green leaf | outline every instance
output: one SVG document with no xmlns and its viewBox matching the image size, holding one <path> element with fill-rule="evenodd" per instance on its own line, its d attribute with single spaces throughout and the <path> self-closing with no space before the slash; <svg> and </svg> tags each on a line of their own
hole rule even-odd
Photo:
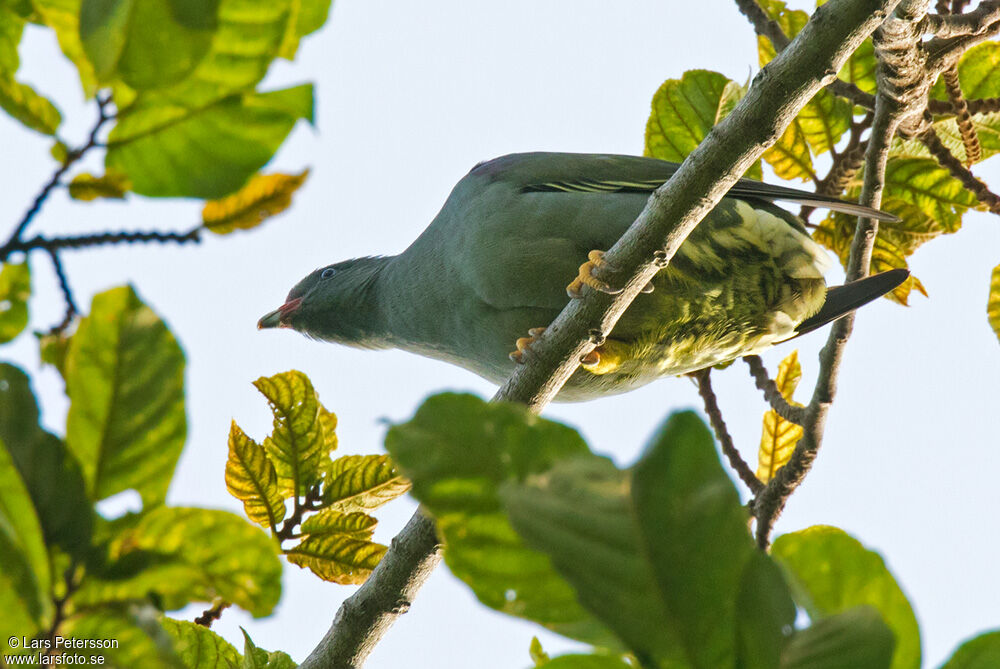
<svg viewBox="0 0 1000 669">
<path fill-rule="evenodd" d="M 216 234 L 225 235 L 237 230 L 246 230 L 254 228 L 269 218 L 281 213 L 291 206 L 293 193 L 303 184 L 309 173 L 308 169 L 297 175 L 280 174 L 255 175 L 240 191 L 223 199 L 206 202 L 202 212 L 202 223 L 206 229 Z"/>
<path fill-rule="evenodd" d="M 39 424 L 39 410 L 27 376 L 22 370 L 7 364 L 0 364 L 0 438 L 5 444 L 28 490 L 42 527 L 46 544 L 60 546 L 70 555 L 81 557 L 89 546 L 93 516 L 92 506 L 87 497 L 83 478 L 79 465 L 60 439 L 41 428 Z"/>
<path fill-rule="evenodd" d="M 720 464 L 711 433 L 692 411 L 672 415 L 634 470 L 632 498 L 639 527 L 643 552 L 648 558 L 664 601 L 669 603 L 673 626 L 687 650 L 689 658 L 696 667 L 719 667 L 732 665 L 734 658 L 736 600 L 745 568 L 755 549 L 747 529 L 747 515 L 735 488 Z"/>
<path fill-rule="evenodd" d="M 804 11 L 787 9 L 787 3 L 780 0 L 763 0 L 758 2 L 769 18 L 777 22 L 786 36 L 790 39 L 795 37 L 809 20 L 809 15 Z M 776 51 L 768 38 L 762 35 L 757 37 L 758 45 L 758 56 L 759 64 L 762 68 L 775 57 Z"/>
<path fill-rule="evenodd" d="M 977 114 L 972 117 L 971 122 L 976 132 L 980 147 L 978 163 L 1000 153 L 1000 113 L 989 113 L 987 114 Z M 962 163 L 968 163 L 964 141 L 955 117 L 947 117 L 934 122 L 932 128 L 946 148 Z M 919 158 L 932 159 L 930 152 L 924 144 L 918 139 L 905 140 L 895 137 L 890 149 L 890 158 Z"/>
<path fill-rule="evenodd" d="M 316 534 L 307 537 L 297 545 L 283 552 L 289 561 L 301 567 L 307 567 L 320 578 L 327 581 L 345 585 L 361 584 L 365 581 L 387 550 L 385 546 L 365 540 L 361 540 L 340 534 Z"/>
<path fill-rule="evenodd" d="M 0 107 L 28 128 L 47 135 L 54 135 L 61 121 L 61 114 L 51 101 L 37 93 L 29 85 L 17 82 L 11 77 L 0 76 Z"/>
<path fill-rule="evenodd" d="M 550 657 L 544 650 L 541 643 L 537 637 L 533 637 L 529 647 L 529 654 L 536 668 L 542 666 L 551 661 Z"/>
<path fill-rule="evenodd" d="M 80 38 L 79 21 L 82 0 L 32 0 L 32 4 L 44 23 L 53 30 L 63 53 L 76 67 L 84 94 L 88 98 L 93 97 L 97 89 L 97 78 L 92 65 L 85 54 Z"/>
<path fill-rule="evenodd" d="M 484 604 L 508 614 L 533 620 L 561 634 L 600 645 L 615 645 L 612 633 L 581 608 L 570 585 L 556 573 L 548 557 L 527 547 L 510 525 L 498 497 L 498 488 L 506 481 L 522 480 L 532 473 L 544 472 L 561 459 L 590 452 L 581 437 L 572 429 L 531 415 L 522 405 L 493 404 L 469 395 L 442 394 L 428 398 L 409 422 L 391 427 L 386 438 L 386 447 L 401 470 L 413 483 L 413 494 L 434 517 L 445 544 L 444 559 L 454 575 L 466 582 Z"/>
<path fill-rule="evenodd" d="M 78 657 L 76 664 L 98 665 L 112 669 L 188 669 L 174 651 L 172 638 L 160 624 L 158 612 L 150 606 L 124 606 L 104 607 L 78 613 L 69 617 L 58 630 L 61 637 L 87 644 L 87 640 L 92 640 L 91 647 L 61 649 L 64 655 Z"/>
<path fill-rule="evenodd" d="M 120 114 L 118 122 L 109 135 L 106 168 L 119 170 L 130 177 L 135 192 L 146 196 L 217 198 L 239 190 L 247 180 L 269 161 L 300 117 L 312 121 L 313 107 L 313 92 L 311 84 L 261 94 L 253 93 L 229 96 L 206 106 L 192 109 L 177 103 L 138 101 Z"/>
<path fill-rule="evenodd" d="M 837 528 L 816 526 L 802 531 L 781 536 L 774 543 L 772 554 L 789 572 L 796 599 L 815 620 L 846 611 L 854 606 L 869 605 L 876 609 L 892 631 L 896 641 L 896 651 L 892 669 L 915 669 L 920 666 L 921 654 L 919 629 L 912 608 L 882 559 L 877 553 L 866 549 L 856 540 Z"/>
<path fill-rule="evenodd" d="M 27 262 L 17 264 L 11 263 L 4 263 L 0 272 L 0 344 L 9 342 L 22 332 L 28 323 L 28 300 L 31 294 L 30 268 Z"/>
<path fill-rule="evenodd" d="M 70 405 L 67 421 L 67 444 L 80 462 L 91 498 L 97 501 L 132 487 L 140 493 L 145 508 L 163 501 L 186 436 L 186 422 L 184 406 L 184 355 L 177 341 L 160 318 L 141 300 L 130 286 L 111 289 L 94 297 L 90 315 L 82 320 L 71 342 L 66 361 L 66 382 Z"/>
<path fill-rule="evenodd" d="M 557 463 L 549 471 L 530 478 L 524 483 L 510 482 L 501 486 L 501 497 L 513 527 L 529 546 L 547 554 L 558 572 L 575 588 L 580 604 L 614 631 L 639 658 L 649 658 L 652 667 L 684 666 L 685 650 L 678 635 L 678 622 L 666 593 L 659 588 L 653 573 L 654 567 L 644 553 L 629 496 L 629 476 L 603 457 L 581 456 Z"/>
<path fill-rule="evenodd" d="M 410 489 L 410 483 L 398 471 L 389 457 L 382 455 L 348 455 L 334 460 L 324 474 L 323 502 L 332 508 L 342 511 L 362 511 L 374 509 L 403 494 Z"/>
<path fill-rule="evenodd" d="M 277 524 L 284 518 L 286 511 L 284 497 L 279 490 L 277 476 L 274 466 L 263 448 L 244 433 L 233 420 L 228 440 L 229 452 L 225 472 L 226 487 L 230 494 L 243 502 L 246 515 L 250 520 L 267 528 L 276 529 Z"/>
<path fill-rule="evenodd" d="M 987 303 L 987 314 L 990 325 L 997 337 L 1000 338 L 1000 264 L 992 270 L 990 288 Z"/>
<path fill-rule="evenodd" d="M 218 510 L 176 507 L 158 507 L 152 511 L 120 521 L 108 545 L 107 565 L 102 571 L 90 574 L 72 600 L 79 606 L 154 597 L 166 611 L 176 609 L 194 601 L 210 602 L 218 597 L 242 607 L 256 617 L 270 615 L 279 598 L 281 569 L 277 546 L 265 533 L 234 514 Z"/>
<path fill-rule="evenodd" d="M 763 483 L 768 483 L 781 468 L 787 463 L 803 433 L 803 428 L 780 417 L 775 410 L 771 409 L 764 413 L 761 440 L 758 452 L 757 478 Z M 792 405 L 801 407 L 801 404 L 792 400 L 794 392 L 801 378 L 802 373 L 796 350 L 791 353 L 780 363 L 775 383 L 782 396 Z"/>
<path fill-rule="evenodd" d="M 170 88 L 157 91 L 144 91 L 139 97 L 138 106 L 175 105 L 179 100 L 192 109 L 208 106 L 227 96 L 252 90 L 264 77 L 273 61 L 279 54 L 280 47 L 292 20 L 292 4 L 299 0 L 219 0 L 218 15 L 218 28 L 214 34 L 209 51 L 190 75 Z M 120 96 L 116 95 L 116 101 L 121 102 Z"/>
<path fill-rule="evenodd" d="M 992 98 L 1000 96 L 1000 42 L 985 42 L 966 51 L 957 64 L 960 84 L 963 94 L 968 99 Z M 948 96 L 943 80 L 939 78 L 931 90 L 931 96 L 940 100 L 947 100 Z"/>
<path fill-rule="evenodd" d="M 7 78 L 12 79 L 20 64 L 18 49 L 26 21 L 6 5 L 0 4 L 0 80 Z"/>
<path fill-rule="evenodd" d="M 902 215 L 900 222 L 881 222 L 874 242 L 870 269 L 872 274 L 898 268 L 907 268 L 908 264 L 906 259 L 916 246 L 934 237 L 937 233 L 924 233 L 912 224 L 921 220 L 922 216 L 916 211 L 914 216 Z M 834 213 L 825 218 L 813 232 L 813 239 L 836 253 L 845 268 L 847 264 L 856 222 L 856 218 Z M 911 291 L 915 290 L 927 297 L 927 293 L 919 279 L 911 274 L 904 282 L 885 297 L 906 306 Z M 911 211 L 915 210 L 912 206 L 898 203 L 894 207 Z M 903 245 L 898 245 L 890 241 L 889 237 L 899 240 Z"/>
<path fill-rule="evenodd" d="M 653 96 L 651 113 L 646 126 L 644 155 L 664 160 L 681 161 L 700 143 L 716 123 L 728 114 L 745 93 L 743 88 L 720 73 L 707 70 L 692 70 L 684 73 L 681 79 L 669 79 L 663 83 Z"/>
<path fill-rule="evenodd" d="M 991 631 L 979 635 L 962 643 L 947 662 L 940 669 L 993 669 L 1000 665 L 1000 631 Z"/>
<path fill-rule="evenodd" d="M 859 606 L 818 621 L 808 628 L 794 633 L 783 654 L 781 669 L 890 669 L 895 643 L 892 632 L 875 609 L 867 606 Z"/>
<path fill-rule="evenodd" d="M 292 0 L 290 4 L 291 19 L 288 24 L 279 52 L 280 57 L 291 60 L 295 57 L 301 38 L 319 29 L 326 21 L 333 0 Z"/>
<path fill-rule="evenodd" d="M 99 177 L 86 173 L 79 173 L 72 179 L 68 186 L 68 191 L 71 198 L 83 201 L 91 201 L 98 198 L 123 199 L 130 188 L 130 183 L 125 175 L 111 171 Z"/>
<path fill-rule="evenodd" d="M 217 23 L 218 0 L 202 0 L 195 2 L 180 0 L 81 0 L 79 30 L 84 51 L 94 66 L 98 78 L 105 83 L 120 79 L 134 89 L 160 88 L 179 81 L 192 71 L 208 52 Z"/>
<path fill-rule="evenodd" d="M 38 630 L 43 630 L 49 625 L 54 613 L 50 596 L 51 579 L 48 560 L 40 524 L 27 489 L 16 468 L 7 447 L 0 442 L 0 605 L 3 611 L 2 631 L 5 639 L 9 636 L 31 636 Z"/>
<path fill-rule="evenodd" d="M 763 154 L 763 158 L 770 164 L 779 177 L 789 180 L 797 178 L 804 180 L 817 179 L 813 166 L 811 154 L 800 124 L 793 121 L 786 129 L 780 138 Z"/>
<path fill-rule="evenodd" d="M 308 377 L 296 369 L 269 377 L 259 377 L 253 385 L 266 397 L 274 416 L 272 434 L 265 439 L 263 447 L 277 474 L 278 491 L 283 496 L 305 495 L 320 479 L 319 465 L 325 453 L 324 427 L 319 417 L 319 399 Z"/>
<path fill-rule="evenodd" d="M 899 215 L 900 221 L 880 223 L 873 253 L 872 271 L 907 267 L 906 260 L 919 246 L 940 235 L 952 233 L 959 230 L 964 212 L 979 206 L 973 194 L 966 190 L 946 169 L 930 158 L 908 157 L 896 157 L 888 161 L 882 209 Z M 856 218 L 832 212 L 820 224 L 813 234 L 814 239 L 836 253 L 845 267 L 854 233 Z M 897 301 L 906 304 L 910 289 L 916 289 L 927 295 L 917 278 L 912 276 L 889 295 Z M 847 191 L 848 199 L 856 198 L 860 190 L 860 183 L 854 183 Z"/>
<path fill-rule="evenodd" d="M 847 61 L 838 74 L 839 79 L 854 84 L 863 91 L 872 94 L 877 91 L 876 72 L 877 62 L 875 56 L 873 42 L 869 37 L 849 56 Z"/>
<path fill-rule="evenodd" d="M 556 657 L 542 665 L 547 669 L 634 669 L 635 665 L 629 663 L 619 656 L 612 655 L 582 654 L 570 654 Z"/>
<path fill-rule="evenodd" d="M 305 534 L 315 535 L 326 534 L 337 534 L 357 539 L 366 540 L 370 539 L 377 523 L 376 519 L 362 512 L 343 513 L 335 509 L 324 509 L 308 518 L 302 523 L 301 532 Z"/>
<path fill-rule="evenodd" d="M 174 649 L 185 667 L 189 669 L 241 669 L 242 658 L 233 646 L 220 636 L 206 627 L 192 622 L 162 617 L 160 623 L 173 640 Z"/>
<path fill-rule="evenodd" d="M 786 641 L 793 628 L 796 616 L 796 608 L 780 568 L 764 553 L 755 551 L 746 566 L 736 604 L 737 618 L 737 668 L 742 669 L 777 669 L 781 664 L 781 659 Z"/>
<path fill-rule="evenodd" d="M 279 651 L 268 652 L 257 647 L 245 630 L 241 627 L 245 642 L 243 662 L 240 669 L 294 669 L 298 666 L 286 653 Z"/>
<path fill-rule="evenodd" d="M 821 89 L 801 110 L 776 143 L 764 153 L 764 159 L 774 168 L 777 175 L 786 179 L 800 178 L 816 180 L 812 156 L 818 156 L 834 147 L 851 125 L 852 107 L 849 102 Z"/>
</svg>

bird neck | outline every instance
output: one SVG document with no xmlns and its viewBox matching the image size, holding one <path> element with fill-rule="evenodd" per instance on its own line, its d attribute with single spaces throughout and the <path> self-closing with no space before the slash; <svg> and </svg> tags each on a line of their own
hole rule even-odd
<svg viewBox="0 0 1000 669">
<path fill-rule="evenodd" d="M 394 257 L 377 256 L 359 259 L 341 279 L 342 290 L 341 294 L 342 308 L 337 310 L 334 340 L 345 344 L 362 348 L 376 349 L 390 347 L 387 322 L 381 302 L 385 272 Z"/>
</svg>

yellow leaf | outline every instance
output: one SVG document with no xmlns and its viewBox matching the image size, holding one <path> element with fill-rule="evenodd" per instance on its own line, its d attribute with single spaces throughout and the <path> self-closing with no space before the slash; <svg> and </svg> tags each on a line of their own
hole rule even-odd
<svg viewBox="0 0 1000 669">
<path fill-rule="evenodd" d="M 987 310 L 989 322 L 993 330 L 1000 339 L 1000 264 L 992 271 L 989 296 L 987 304 Z"/>
<path fill-rule="evenodd" d="M 238 192 L 221 199 L 206 202 L 202 212 L 202 223 L 208 230 L 221 235 L 230 233 L 238 229 L 245 230 L 253 228 L 268 218 L 282 212 L 290 206 L 293 193 L 302 185 L 309 173 L 308 169 L 297 175 L 280 174 L 256 175 Z"/>
<path fill-rule="evenodd" d="M 323 580 L 345 585 L 351 585 L 363 583 L 385 553 L 386 549 L 384 545 L 340 535 L 333 534 L 310 536 L 297 545 L 285 552 L 287 560 L 301 567 L 307 567 Z"/>
<path fill-rule="evenodd" d="M 71 181 L 68 187 L 70 197 L 77 200 L 86 201 L 91 201 L 98 198 L 123 199 L 131 186 L 127 176 L 119 172 L 108 170 L 105 175 L 98 177 L 88 173 L 82 173 L 75 176 Z"/>
<path fill-rule="evenodd" d="M 323 501 L 332 507 L 344 511 L 373 509 L 405 493 L 410 487 L 410 482 L 399 473 L 387 455 L 351 455 L 339 458 L 331 464 L 324 477 Z"/>
<path fill-rule="evenodd" d="M 272 434 L 265 439 L 263 446 L 276 471 L 278 488 L 281 494 L 287 496 L 305 494 L 319 479 L 321 461 L 329 450 L 324 428 L 329 420 L 320 418 L 320 406 L 317 394 L 307 376 L 300 371 L 293 370 L 268 377 L 261 377 L 254 382 L 255 387 L 268 399 L 274 417 Z"/>
<path fill-rule="evenodd" d="M 0 273 L 0 343 L 5 343 L 13 339 L 22 332 L 27 325 L 29 317 L 28 308 L 28 301 L 31 295 L 31 276 L 28 263 L 3 263 Z"/>
<path fill-rule="evenodd" d="M 803 433 L 802 427 L 783 419 L 772 409 L 764 413 L 762 434 L 758 457 L 757 477 L 764 483 L 770 481 L 781 467 L 786 464 Z M 793 352 L 781 362 L 775 382 L 783 397 L 794 406 L 803 406 L 791 400 L 802 375 L 801 368 L 797 356 L 797 350 Z"/>
<path fill-rule="evenodd" d="M 251 521 L 273 529 L 284 518 L 286 511 L 283 495 L 279 492 L 276 472 L 263 447 L 250 438 L 234 421 L 229 436 L 229 453 L 225 471 L 226 489 L 235 497 L 243 502 L 246 515 Z"/>
<path fill-rule="evenodd" d="M 0 76 L 0 107 L 27 127 L 47 135 L 54 135 L 61 121 L 61 115 L 57 108 L 46 98 L 38 94 L 29 86 L 16 81 L 12 77 Z"/>
<path fill-rule="evenodd" d="M 376 519 L 366 513 L 360 512 L 345 513 L 331 508 L 326 508 L 306 519 L 301 526 L 302 533 L 311 535 L 336 534 L 362 540 L 370 540 L 374 529 L 377 523 Z"/>
</svg>

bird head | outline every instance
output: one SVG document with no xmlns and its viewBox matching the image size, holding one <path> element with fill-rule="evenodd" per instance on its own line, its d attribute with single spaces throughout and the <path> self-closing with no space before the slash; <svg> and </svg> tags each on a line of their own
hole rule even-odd
<svg viewBox="0 0 1000 669">
<path fill-rule="evenodd" d="M 372 289 L 387 259 L 382 257 L 365 257 L 340 262 L 316 269 L 297 283 L 288 294 L 283 305 L 260 318 L 257 329 L 290 328 L 317 339 L 364 347 L 379 346 L 374 340 L 380 335 L 377 301 Z"/>
</svg>

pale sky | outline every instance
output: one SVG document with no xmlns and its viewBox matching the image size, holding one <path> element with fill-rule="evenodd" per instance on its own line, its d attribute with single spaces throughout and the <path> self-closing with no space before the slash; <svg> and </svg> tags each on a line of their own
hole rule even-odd
<svg viewBox="0 0 1000 669">
<path fill-rule="evenodd" d="M 405 421 L 426 395 L 446 389 L 470 390 L 488 398 L 495 388 L 462 369 L 403 353 L 358 351 L 307 340 L 289 331 L 255 331 L 256 318 L 280 304 L 289 288 L 307 271 L 343 258 L 400 252 L 430 222 L 455 182 L 478 161 L 515 151 L 542 150 L 641 153 L 650 100 L 660 83 L 689 69 L 710 68 L 743 83 L 757 70 L 753 31 L 731 2 L 547 0 L 390 2 L 385 0 L 337 0 L 326 29 L 304 42 L 297 63 L 278 65 L 267 79 L 267 89 L 310 80 L 317 84 L 316 130 L 301 123 L 268 169 L 313 170 L 290 212 L 253 232 L 206 240 L 200 247 L 136 247 L 65 253 L 66 269 L 82 306 L 94 292 L 129 281 L 169 324 L 187 352 L 189 438 L 168 498 L 169 503 L 242 510 L 222 481 L 231 418 L 259 439 L 270 429 L 270 412 L 250 381 L 295 367 L 309 374 L 327 407 L 338 414 L 342 453 L 381 453 L 386 420 Z M 990 271 L 1000 260 L 1000 220 L 972 213 L 958 234 L 931 242 L 911 259 L 911 268 L 928 289 L 930 299 L 915 296 L 909 309 L 882 301 L 863 310 L 849 345 L 822 452 L 812 474 L 790 501 L 777 534 L 817 524 L 837 525 L 882 553 L 915 608 L 921 627 L 926 667 L 938 667 L 959 641 L 1000 623 L 995 509 L 1000 508 L 996 427 L 1000 347 L 984 316 Z M 528 643 L 537 634 L 552 655 L 572 645 L 536 627 L 490 611 L 441 566 L 373 654 L 369 667 L 411 666 L 508 668 L 529 666 Z M 661 381 L 636 392 L 583 405 L 552 405 L 544 415 L 577 425 L 594 448 L 627 466 L 669 411 L 701 405 L 689 380 Z M 331 585 L 289 564 L 285 570 L 282 601 L 272 618 L 257 621 L 230 609 L 213 628 L 242 650 L 241 624 L 262 648 L 285 650 L 300 662 L 325 633 L 340 602 L 353 588 Z M 76 204 L 58 192 L 46 205 L 30 231 L 67 234 L 109 229 L 188 229 L 198 221 L 199 203 L 131 197 L 127 203 Z M 0 115 L 2 219 L 14 224 L 55 167 L 47 152 L 51 142 Z M 85 107 L 75 77 L 48 34 L 33 28 L 22 50 L 22 77 L 56 100 L 64 114 L 63 136 L 78 144 L 94 119 L 93 105 Z M 731 432 L 752 463 L 765 405 L 741 363 L 713 376 Z M 3 353 L 31 373 L 49 429 L 63 433 L 66 403 L 54 371 L 39 371 L 34 337 L 25 335 Z M 49 264 L 42 254 L 33 259 L 32 327 L 44 329 L 61 318 L 62 307 Z M 764 355 L 770 370 L 797 345 L 804 370 L 799 399 L 808 399 L 826 329 Z M 383 509 L 377 538 L 387 543 L 416 507 L 408 498 Z M 977 173 L 1000 188 L 1000 171 L 989 163 Z"/>
</svg>

